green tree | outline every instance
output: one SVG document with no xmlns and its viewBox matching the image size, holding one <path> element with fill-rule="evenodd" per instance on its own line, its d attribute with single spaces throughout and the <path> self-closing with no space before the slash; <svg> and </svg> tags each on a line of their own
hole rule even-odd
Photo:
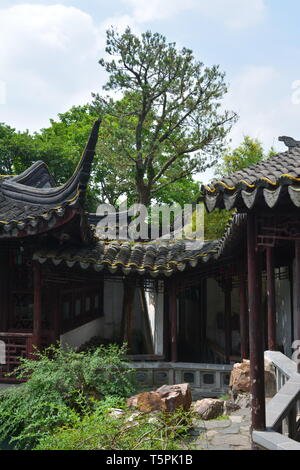
<svg viewBox="0 0 300 470">
<path fill-rule="evenodd" d="M 192 181 L 191 177 L 194 173 L 203 171 L 214 163 L 223 146 L 224 140 L 236 118 L 234 113 L 220 110 L 221 101 L 227 90 L 223 75 L 218 66 L 206 67 L 200 62 L 196 61 L 191 50 L 184 48 L 179 52 L 174 43 L 167 43 L 166 38 L 157 33 L 145 32 L 140 38 L 135 36 L 128 27 L 121 36 L 112 29 L 107 32 L 107 43 L 106 52 L 112 58 L 108 62 L 101 58 L 100 63 L 110 75 L 104 89 L 111 92 L 121 91 L 123 98 L 120 106 L 112 99 L 106 100 L 98 94 L 94 94 L 93 108 L 100 114 L 111 114 L 113 121 L 110 150 L 112 159 L 118 160 L 118 168 L 122 167 L 126 177 L 126 184 L 130 186 L 135 201 L 148 205 L 152 199 L 163 197 L 168 186 L 180 181 Z"/>
<path fill-rule="evenodd" d="M 27 132 L 18 132 L 13 128 L 0 122 L 0 173 L 4 175 L 10 175 L 14 174 L 19 170 L 20 162 L 28 160 L 34 151 L 34 138 Z"/>
<path fill-rule="evenodd" d="M 221 162 L 216 167 L 215 175 L 220 178 L 253 165 L 264 159 L 269 158 L 277 152 L 272 148 L 266 152 L 264 151 L 262 143 L 259 140 L 250 138 L 249 136 L 245 136 L 243 141 L 237 148 L 233 149 L 228 148 L 224 153 Z M 222 237 L 234 211 L 216 210 L 211 213 L 205 213 L 205 239 L 217 239 Z"/>
<path fill-rule="evenodd" d="M 216 166 L 216 176 L 221 177 L 243 169 L 255 164 L 264 159 L 268 158 L 272 156 L 277 152 L 272 148 L 267 152 L 264 151 L 262 144 L 259 140 L 250 138 L 249 136 L 245 136 L 243 141 L 237 148 L 233 149 L 228 149 L 225 151 L 220 164 Z"/>
</svg>

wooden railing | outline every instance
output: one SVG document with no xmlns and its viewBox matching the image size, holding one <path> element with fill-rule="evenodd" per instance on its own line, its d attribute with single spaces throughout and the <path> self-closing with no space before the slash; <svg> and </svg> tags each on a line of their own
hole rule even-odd
<svg viewBox="0 0 300 470">
<path fill-rule="evenodd" d="M 0 340 L 4 343 L 5 355 L 5 364 L 0 364 L 0 382 L 14 382 L 17 380 L 13 377 L 7 377 L 7 374 L 11 374 L 20 363 L 20 358 L 28 358 L 32 352 L 33 335 L 29 333 L 4 333 L 0 333 Z"/>
<path fill-rule="evenodd" d="M 293 361 L 279 352 L 266 351 L 265 355 L 265 359 L 269 361 L 274 365 L 276 373 L 277 393 L 267 405 L 266 410 L 266 431 L 253 431 L 252 440 L 258 447 L 269 450 L 300 450 L 300 436 L 299 431 L 300 417 L 299 413 L 300 397 L 300 374 L 297 373 L 297 366 Z"/>
</svg>

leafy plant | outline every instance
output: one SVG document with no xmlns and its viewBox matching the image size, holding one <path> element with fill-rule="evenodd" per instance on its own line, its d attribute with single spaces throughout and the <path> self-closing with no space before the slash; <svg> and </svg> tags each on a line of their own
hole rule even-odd
<svg viewBox="0 0 300 470">
<path fill-rule="evenodd" d="M 192 444 L 187 444 L 189 436 L 188 432 L 191 426 L 191 413 L 180 411 L 173 413 L 158 413 L 154 415 L 134 413 L 125 407 L 121 415 L 115 416 L 107 404 L 100 403 L 100 407 L 92 414 L 86 416 L 72 427 L 68 426 L 63 427 L 51 436 L 44 437 L 36 447 L 37 450 L 151 450 L 176 450 L 186 448 L 190 448 Z"/>
<path fill-rule="evenodd" d="M 19 449 L 30 448 L 36 444 L 40 438 L 49 435 L 58 427 L 65 425 L 73 425 L 79 422 L 83 416 L 93 411 L 98 400 L 102 399 L 108 396 L 117 397 L 126 397 L 134 391 L 133 382 L 133 372 L 124 360 L 125 346 L 110 345 L 106 348 L 102 346 L 85 353 L 77 353 L 72 348 L 51 347 L 42 352 L 36 352 L 35 360 L 23 359 L 21 365 L 15 373 L 18 378 L 28 378 L 27 382 L 17 387 L 3 391 L 0 395 L 0 441 L 7 441 Z"/>
</svg>

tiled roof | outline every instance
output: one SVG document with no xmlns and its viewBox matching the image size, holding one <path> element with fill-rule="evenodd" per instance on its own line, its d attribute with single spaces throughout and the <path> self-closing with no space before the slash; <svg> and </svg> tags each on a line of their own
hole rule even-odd
<svg viewBox="0 0 300 470">
<path fill-rule="evenodd" d="M 229 210 L 235 208 L 241 211 L 246 211 L 252 208 L 257 204 L 261 204 L 265 207 L 272 209 L 279 205 L 292 205 L 300 208 L 300 148 L 296 146 L 284 152 L 262 161 L 243 170 L 234 173 L 210 184 L 202 187 L 206 206 L 209 212 L 217 208 L 225 208 Z"/>
<path fill-rule="evenodd" d="M 72 177 L 63 185 L 58 187 L 54 187 L 54 181 L 50 174 L 46 165 L 42 162 L 36 162 L 27 170 L 21 174 L 16 176 L 3 176 L 0 179 L 0 238 L 8 238 L 35 234 L 41 230 L 49 229 L 54 226 L 57 220 L 64 216 L 67 207 L 77 207 L 83 200 L 90 175 L 92 162 L 98 137 L 98 132 L 100 123 L 98 120 L 94 125 L 88 142 L 81 159 Z"/>
<path fill-rule="evenodd" d="M 150 274 L 153 278 L 160 275 L 169 276 L 177 272 L 181 272 L 188 268 L 194 268 L 198 266 L 199 262 L 204 263 L 217 260 L 223 256 L 229 256 L 239 242 L 245 217 L 236 215 L 227 229 L 223 238 L 219 240 L 205 242 L 201 249 L 193 250 L 188 242 L 184 240 L 161 243 L 149 242 L 145 243 L 112 241 L 108 242 L 100 241 L 88 247 L 55 248 L 51 249 L 45 247 L 35 252 L 33 259 L 43 263 L 52 261 L 56 265 L 64 264 L 70 268 L 77 265 L 84 269 L 92 268 L 96 271 L 102 271 L 105 267 L 111 273 L 128 274 L 136 272 L 142 275 Z"/>
</svg>

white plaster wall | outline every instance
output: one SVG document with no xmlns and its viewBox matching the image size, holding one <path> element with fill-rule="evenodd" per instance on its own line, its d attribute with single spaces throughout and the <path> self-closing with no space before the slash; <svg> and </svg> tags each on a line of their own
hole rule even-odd
<svg viewBox="0 0 300 470">
<path fill-rule="evenodd" d="M 99 318 L 88 323 L 66 333 L 60 336 L 60 340 L 63 345 L 68 345 L 75 348 L 81 345 L 86 342 L 90 339 L 95 336 L 101 336 L 104 322 L 104 318 Z"/>
<path fill-rule="evenodd" d="M 276 305 L 276 316 L 277 338 L 277 343 L 279 346 L 282 345 L 284 349 L 284 354 L 291 358 L 292 350 L 291 351 L 292 338 L 292 316 L 291 293 L 291 287 L 289 279 L 275 279 Z"/>
<path fill-rule="evenodd" d="M 145 291 L 145 295 L 148 311 L 151 330 L 152 340 L 154 347 L 154 353 L 158 355 L 163 355 L 163 325 L 164 303 L 164 294 L 151 291 Z"/>
</svg>

